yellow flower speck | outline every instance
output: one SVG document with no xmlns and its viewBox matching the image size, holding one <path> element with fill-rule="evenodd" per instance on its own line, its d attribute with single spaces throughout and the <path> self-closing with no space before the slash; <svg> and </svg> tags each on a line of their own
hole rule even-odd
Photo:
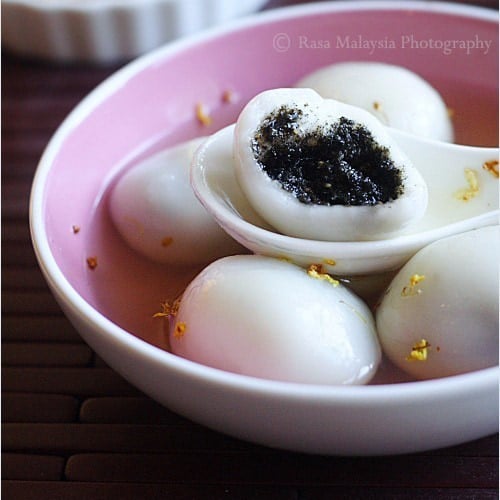
<svg viewBox="0 0 500 500">
<path fill-rule="evenodd" d="M 174 241 L 172 237 L 168 236 L 166 237 L 164 237 L 161 241 L 161 246 L 166 247 L 170 246 L 173 242 Z"/>
<path fill-rule="evenodd" d="M 231 103 L 234 101 L 235 97 L 234 93 L 232 90 L 228 89 L 229 90 L 225 90 L 222 94 L 222 101 L 225 103 Z"/>
<path fill-rule="evenodd" d="M 382 103 L 378 101 L 374 101 L 372 104 L 373 110 L 376 111 L 381 118 L 385 125 L 389 125 L 389 120 L 387 115 L 384 110 Z"/>
<path fill-rule="evenodd" d="M 420 341 L 415 344 L 412 348 L 410 354 L 406 358 L 407 361 L 427 361 L 428 351 L 431 346 L 425 339 L 421 339 Z"/>
<path fill-rule="evenodd" d="M 153 315 L 153 318 L 164 318 L 175 317 L 178 311 L 180 304 L 180 299 L 176 299 L 171 303 L 167 301 L 161 303 L 161 310 Z"/>
<path fill-rule="evenodd" d="M 88 257 L 86 260 L 87 265 L 90 270 L 94 270 L 97 268 L 98 262 L 97 257 L 95 256 L 90 256 L 92 257 Z"/>
<path fill-rule="evenodd" d="M 468 201 L 470 200 L 479 194 L 479 185 L 477 171 L 473 169 L 466 168 L 464 171 L 465 177 L 469 187 L 459 190 L 455 193 L 455 197 L 462 201 Z"/>
<path fill-rule="evenodd" d="M 205 126 L 209 126 L 212 122 L 212 119 L 206 111 L 202 103 L 197 103 L 195 110 L 196 114 L 196 117 L 201 124 Z"/>
<path fill-rule="evenodd" d="M 492 161 L 488 161 L 484 162 L 482 168 L 487 171 L 491 173 L 494 177 L 499 178 L 499 161 L 497 160 L 490 160 Z"/>
<path fill-rule="evenodd" d="M 186 323 L 184 322 L 177 322 L 175 325 L 173 334 L 174 338 L 179 339 L 181 339 L 185 334 L 187 327 Z"/>
<path fill-rule="evenodd" d="M 308 269 L 307 272 L 308 275 L 316 279 L 323 280 L 328 282 L 334 286 L 339 286 L 339 281 L 333 278 L 327 273 L 323 271 L 322 265 L 318 264 L 311 264 Z"/>
<path fill-rule="evenodd" d="M 414 274 L 410 277 L 409 282 L 409 284 L 404 287 L 401 292 L 401 296 L 405 297 L 412 296 L 422 293 L 420 289 L 416 288 L 417 285 L 425 279 L 425 275 Z"/>
</svg>

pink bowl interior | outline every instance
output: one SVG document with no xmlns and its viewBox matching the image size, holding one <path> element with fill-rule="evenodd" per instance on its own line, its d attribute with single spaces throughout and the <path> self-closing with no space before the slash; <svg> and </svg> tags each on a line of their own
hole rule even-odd
<svg viewBox="0 0 500 500">
<path fill-rule="evenodd" d="M 209 134 L 234 121 L 240 110 L 250 97 L 267 88 L 289 86 L 310 71 L 333 62 L 351 60 L 378 60 L 406 66 L 419 74 L 437 88 L 453 110 L 458 142 L 479 145 L 495 145 L 498 138 L 498 35 L 496 23 L 452 14 L 401 10 L 371 10 L 313 13 L 297 18 L 277 19 L 211 38 L 200 43 L 184 45 L 180 51 L 161 50 L 149 65 L 125 80 L 118 79 L 114 91 L 91 108 L 85 118 L 67 133 L 53 160 L 44 190 L 44 220 L 47 237 L 56 262 L 69 282 L 83 298 L 102 314 L 126 330 L 155 345 L 164 346 L 162 321 L 151 318 L 163 302 L 176 296 L 199 269 L 179 269 L 150 263 L 127 248 L 111 224 L 107 211 L 108 194 L 118 176 L 142 158 L 167 146 L 192 137 Z M 412 35 L 414 40 L 477 40 L 490 42 L 489 50 L 475 46 L 469 51 L 457 47 L 448 54 L 442 49 L 403 46 L 401 39 Z M 210 127 L 202 126 L 195 117 L 195 105 L 201 102 L 214 120 Z M 360 37 L 364 40 L 380 40 L 387 48 L 357 48 L 351 44 Z M 292 44 L 288 50 L 274 50 L 273 41 L 279 33 L 285 33 Z M 311 41 L 327 41 L 330 47 L 314 49 L 303 47 L 304 37 Z M 97 257 L 97 267 L 91 270 L 85 261 L 89 257 Z M 233 93 L 233 100 L 227 103 L 222 96 L 227 89 Z M 348 35 L 351 41 L 349 47 L 343 42 Z"/>
</svg>

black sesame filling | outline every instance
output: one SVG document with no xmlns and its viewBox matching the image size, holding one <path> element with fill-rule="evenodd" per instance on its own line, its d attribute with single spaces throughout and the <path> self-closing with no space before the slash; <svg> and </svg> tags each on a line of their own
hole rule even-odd
<svg viewBox="0 0 500 500">
<path fill-rule="evenodd" d="M 294 194 L 299 201 L 306 204 L 360 206 L 384 203 L 397 199 L 403 191 L 401 170 L 396 166 L 390 157 L 389 150 L 376 142 L 368 129 L 362 125 L 344 117 L 340 118 L 337 122 L 304 132 L 300 132 L 300 121 L 304 114 L 303 110 L 283 105 L 265 118 L 253 138 L 252 147 L 256 160 L 271 179 L 278 181 L 285 190 Z"/>
</svg>

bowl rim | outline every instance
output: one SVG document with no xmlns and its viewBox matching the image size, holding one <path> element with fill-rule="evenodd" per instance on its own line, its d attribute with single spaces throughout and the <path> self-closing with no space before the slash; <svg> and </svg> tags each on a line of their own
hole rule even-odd
<svg viewBox="0 0 500 500">
<path fill-rule="evenodd" d="M 95 309 L 79 294 L 60 269 L 51 251 L 45 228 L 44 196 L 48 177 L 52 164 L 65 140 L 72 130 L 90 115 L 94 108 L 104 101 L 131 78 L 159 60 L 164 61 L 196 45 L 255 26 L 303 16 L 361 10 L 415 10 L 439 14 L 461 15 L 471 18 L 497 22 L 497 12 L 487 8 L 443 2 L 430 3 L 419 0 L 410 0 L 403 5 L 389 0 L 374 1 L 364 0 L 352 3 L 348 1 L 306 4 L 276 9 L 248 16 L 165 45 L 130 62 L 102 82 L 77 104 L 56 130 L 43 152 L 35 172 L 30 194 L 29 211 L 30 234 L 36 257 L 47 283 L 65 310 L 86 323 L 95 330 L 103 331 L 116 343 L 125 345 L 141 357 L 162 365 L 168 366 L 179 375 L 196 379 L 206 384 L 214 384 L 229 391 L 236 390 L 251 394 L 285 397 L 292 400 L 321 402 L 327 404 L 351 404 L 364 405 L 428 401 L 434 397 L 448 398 L 469 391 L 491 390 L 498 384 L 499 366 L 492 367 L 472 372 L 437 379 L 389 384 L 352 386 L 336 386 L 296 383 L 268 380 L 229 372 L 199 364 L 180 357 L 152 345 L 120 327 Z"/>
</svg>

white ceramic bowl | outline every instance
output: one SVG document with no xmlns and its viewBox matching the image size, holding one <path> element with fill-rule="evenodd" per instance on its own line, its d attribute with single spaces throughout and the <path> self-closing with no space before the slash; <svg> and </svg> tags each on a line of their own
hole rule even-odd
<svg viewBox="0 0 500 500">
<path fill-rule="evenodd" d="M 415 383 L 385 363 L 370 386 L 322 386 L 276 382 L 238 375 L 203 366 L 167 352 L 163 320 L 152 317 L 164 300 L 175 297 L 198 270 L 178 269 L 145 261 L 125 245 L 110 222 L 107 203 L 117 176 L 146 157 L 177 142 L 213 132 L 233 122 L 248 99 L 266 88 L 290 85 L 308 72 L 335 60 L 370 58 L 370 51 L 345 47 L 321 50 L 300 48 L 300 35 L 319 40 L 356 33 L 373 38 L 400 37 L 406 33 L 421 37 L 496 39 L 497 21 L 495 12 L 452 5 L 420 3 L 333 3 L 322 3 L 266 13 L 160 49 L 128 65 L 97 88 L 70 114 L 55 134 L 42 157 L 34 180 L 30 210 L 32 237 L 41 268 L 60 305 L 85 340 L 110 365 L 141 390 L 169 408 L 200 423 L 233 436 L 274 447 L 314 453 L 360 455 L 408 453 L 456 444 L 494 433 L 498 427 L 498 367 L 447 378 Z M 451 57 L 439 51 L 381 49 L 375 57 L 397 64 L 406 64 L 438 87 L 455 110 L 459 141 L 476 143 L 475 130 L 482 130 L 478 140 L 498 139 L 489 132 L 498 109 L 491 105 L 498 96 L 496 70 L 498 51 L 496 44 L 489 54 L 479 53 L 469 58 L 457 51 Z M 478 129 L 463 96 L 474 95 L 476 110 L 487 123 Z M 213 123 L 208 128 L 197 119 L 195 109 L 202 102 Z M 97 267 L 88 267 L 87 259 L 92 256 Z M 467 123 L 475 123 L 474 132 L 468 132 Z M 233 99 L 223 99 L 229 90 Z"/>
<path fill-rule="evenodd" d="M 76 61 L 111 62 L 135 57 L 175 39 L 252 12 L 262 7 L 267 0 L 58 0 L 2 0 L 2 45 L 16 53 L 59 61 Z"/>
</svg>

